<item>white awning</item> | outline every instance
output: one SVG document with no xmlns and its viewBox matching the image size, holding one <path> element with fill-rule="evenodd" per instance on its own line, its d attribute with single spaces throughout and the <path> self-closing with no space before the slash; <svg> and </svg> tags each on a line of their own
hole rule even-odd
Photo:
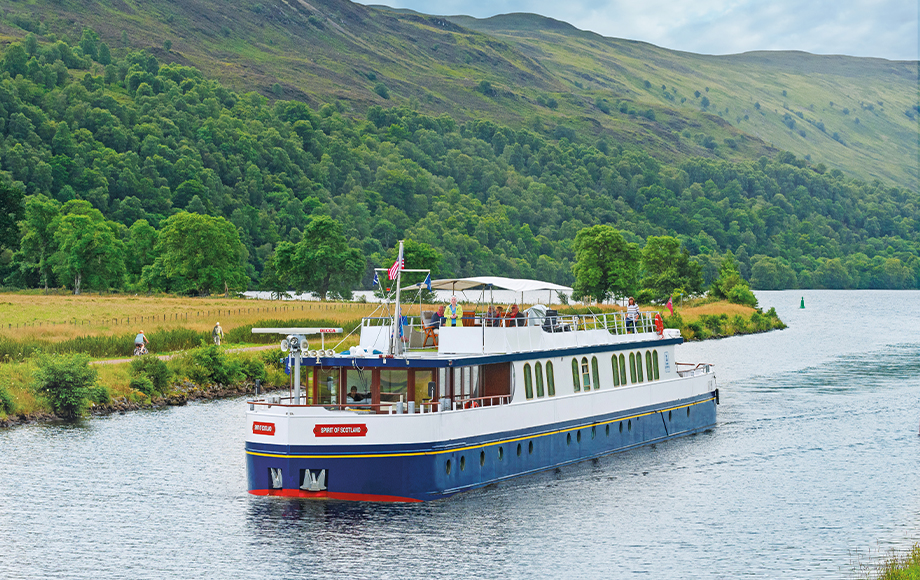
<svg viewBox="0 0 920 580">
<path fill-rule="evenodd" d="M 453 291 L 484 287 L 519 292 L 554 290 L 559 291 L 572 291 L 572 288 L 543 281 L 526 279 L 517 279 L 493 276 L 476 277 L 455 279 L 446 279 L 432 280 L 431 285 L 433 290 L 449 290 Z M 425 283 L 421 283 L 408 287 L 415 289 L 423 287 Z"/>
</svg>

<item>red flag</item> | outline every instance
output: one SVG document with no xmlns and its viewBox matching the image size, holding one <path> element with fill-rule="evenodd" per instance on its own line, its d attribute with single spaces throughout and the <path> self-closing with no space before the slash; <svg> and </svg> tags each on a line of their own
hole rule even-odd
<svg viewBox="0 0 920 580">
<path fill-rule="evenodd" d="M 401 257 L 394 262 L 394 263 L 388 271 L 388 275 L 390 280 L 395 279 L 398 271 L 404 268 L 404 261 Z"/>
<path fill-rule="evenodd" d="M 666 305 L 666 306 L 669 310 L 672 316 L 674 312 L 672 301 L 670 296 L 669 299 Z"/>
</svg>

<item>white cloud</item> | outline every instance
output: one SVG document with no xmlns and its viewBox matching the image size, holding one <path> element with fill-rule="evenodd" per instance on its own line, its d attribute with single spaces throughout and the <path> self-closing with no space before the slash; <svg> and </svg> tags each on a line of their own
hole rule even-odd
<svg viewBox="0 0 920 580">
<path fill-rule="evenodd" d="M 903 0 L 813 0 L 805 3 L 795 0 L 699 0 L 692 2 L 673 0 L 600 0 L 538 1 L 508 0 L 449 0 L 437 3 L 424 0 L 389 0 L 389 5 L 430 14 L 461 14 L 482 18 L 511 12 L 529 12 L 544 15 L 605 36 L 645 41 L 662 47 L 704 54 L 727 54 L 758 50 L 801 50 L 818 54 L 840 54 L 878 57 L 899 60 L 916 60 L 920 57 L 917 3 Z"/>
</svg>

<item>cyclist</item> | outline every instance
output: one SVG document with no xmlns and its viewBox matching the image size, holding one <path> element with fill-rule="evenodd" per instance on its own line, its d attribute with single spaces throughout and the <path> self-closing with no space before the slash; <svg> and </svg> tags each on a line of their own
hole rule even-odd
<svg viewBox="0 0 920 580">
<path fill-rule="evenodd" d="M 142 329 L 135 338 L 135 355 L 146 354 L 146 350 L 145 345 L 150 343 L 149 342 L 145 335 Z"/>
</svg>

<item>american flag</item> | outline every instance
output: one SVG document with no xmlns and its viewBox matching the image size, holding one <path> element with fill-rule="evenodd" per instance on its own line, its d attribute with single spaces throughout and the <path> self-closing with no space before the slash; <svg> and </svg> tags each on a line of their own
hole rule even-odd
<svg viewBox="0 0 920 580">
<path fill-rule="evenodd" d="M 399 270 L 403 269 L 405 265 L 404 262 L 404 258 L 400 257 L 394 263 L 388 271 L 388 275 L 390 280 L 395 279 Z"/>
</svg>

